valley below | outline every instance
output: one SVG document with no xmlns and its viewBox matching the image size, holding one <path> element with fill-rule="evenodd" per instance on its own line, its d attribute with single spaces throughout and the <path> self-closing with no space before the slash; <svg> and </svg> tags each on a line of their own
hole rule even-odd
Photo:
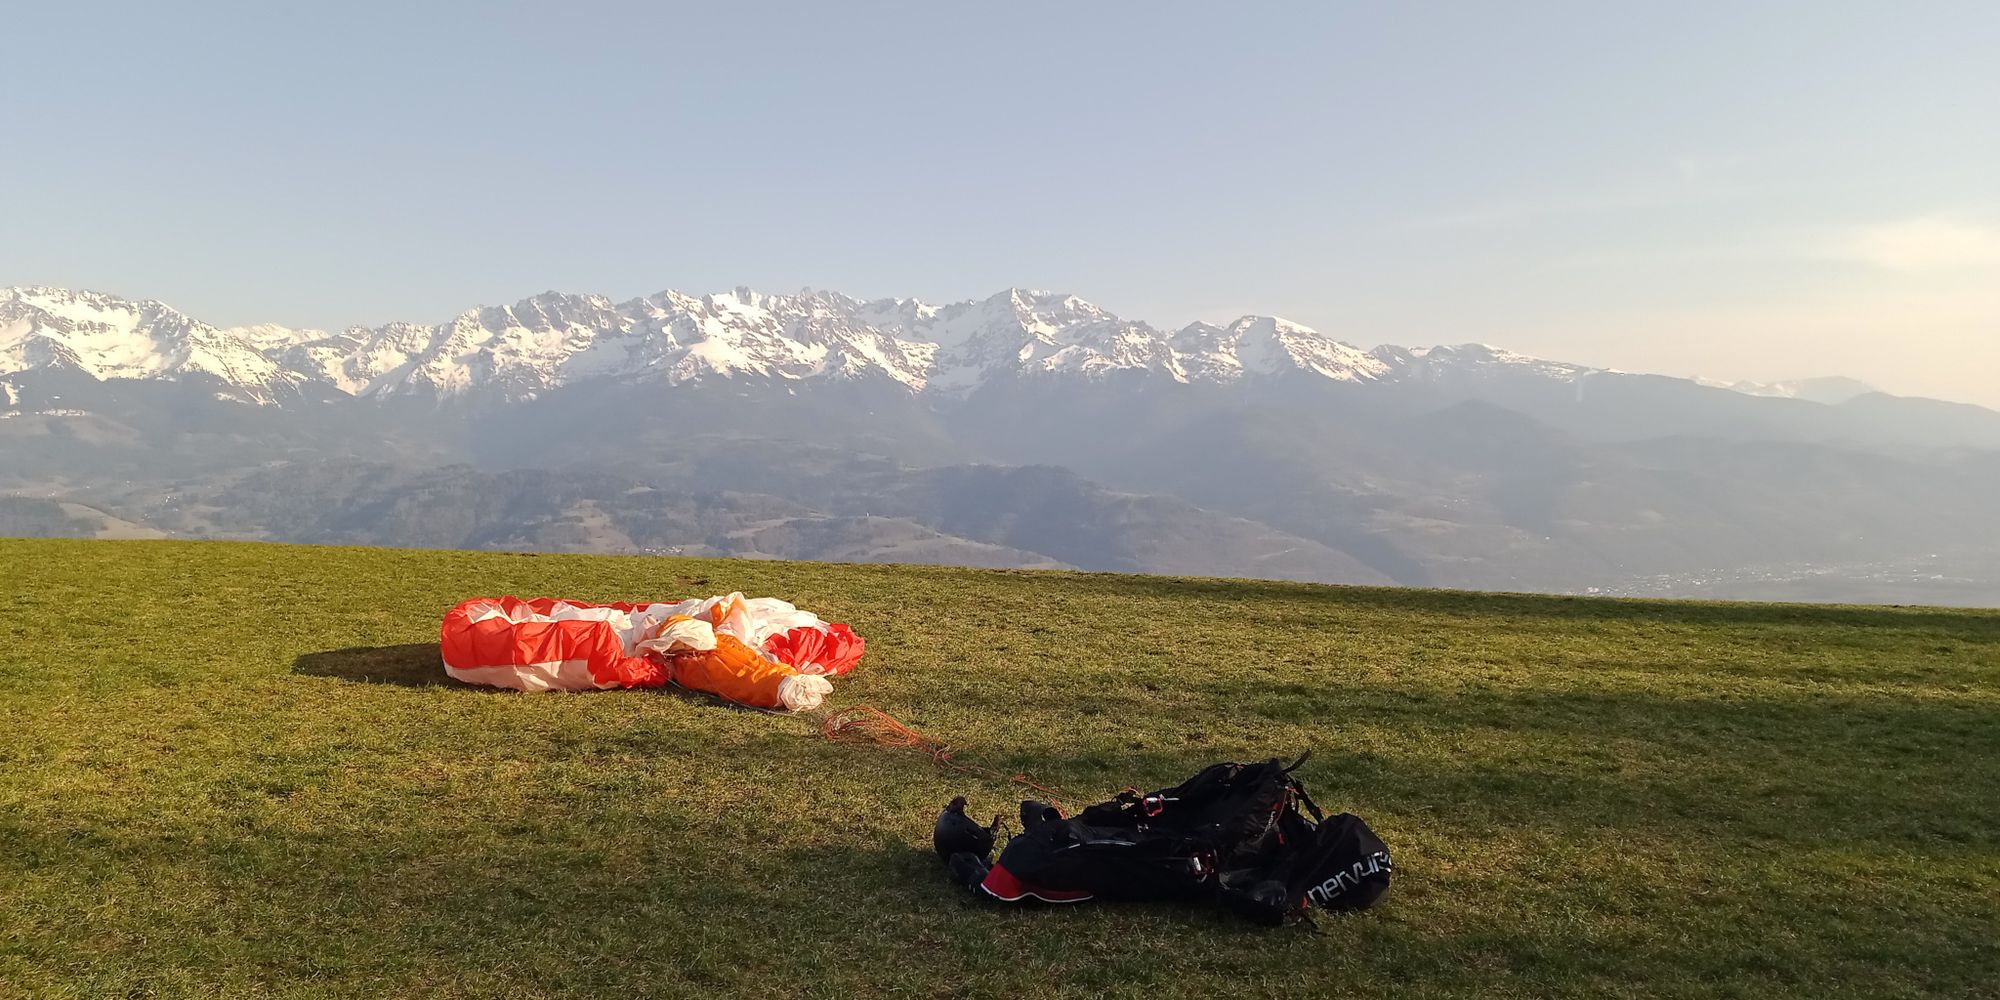
<svg viewBox="0 0 2000 1000">
<path fill-rule="evenodd" d="M 681 555 L 1103 571 L 1502 591 L 1876 603 L 2000 604 L 2000 412 L 1874 392 L 1851 379 L 1729 386 L 1556 363 L 1481 345 L 1363 350 L 1272 316 L 1166 331 L 1113 316 L 1073 296 L 1016 290 L 952 306 L 807 293 L 664 294 L 627 303 L 551 293 L 432 326 L 401 324 L 342 332 L 216 329 L 152 303 L 47 288 L 0 292 L 0 535 L 256 540 L 430 548 Z"/>
</svg>

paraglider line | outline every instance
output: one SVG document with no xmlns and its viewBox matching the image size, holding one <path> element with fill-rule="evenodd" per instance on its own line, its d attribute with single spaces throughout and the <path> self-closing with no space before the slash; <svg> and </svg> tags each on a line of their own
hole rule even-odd
<svg viewBox="0 0 2000 1000">
<path fill-rule="evenodd" d="M 915 729 L 874 706 L 864 704 L 845 709 L 824 712 L 819 719 L 819 735 L 833 743 L 866 743 L 893 749 L 912 749 L 926 754 L 939 768 L 999 783 L 1015 783 L 1037 793 L 1048 803 L 1067 813 L 1071 812 L 1055 791 L 1021 773 L 1006 774 L 953 759 L 953 748 L 943 741 Z"/>
</svg>

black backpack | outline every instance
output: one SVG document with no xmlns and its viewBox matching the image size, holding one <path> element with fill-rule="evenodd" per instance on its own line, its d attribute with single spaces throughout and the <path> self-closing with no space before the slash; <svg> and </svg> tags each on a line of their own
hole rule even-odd
<svg viewBox="0 0 2000 1000">
<path fill-rule="evenodd" d="M 1022 804 L 1023 832 L 1011 838 L 991 867 L 978 850 L 952 850 L 945 839 L 936 843 L 956 877 L 994 900 L 1064 902 L 1093 898 L 1214 900 L 1262 922 L 1275 923 L 1308 910 L 1353 910 L 1374 905 L 1386 891 L 1392 868 L 1388 850 L 1360 818 L 1344 813 L 1327 821 L 1293 773 L 1305 757 L 1288 766 L 1279 760 L 1214 764 L 1178 785 L 1146 794 L 1130 789 L 1071 818 L 1040 802 Z"/>
</svg>

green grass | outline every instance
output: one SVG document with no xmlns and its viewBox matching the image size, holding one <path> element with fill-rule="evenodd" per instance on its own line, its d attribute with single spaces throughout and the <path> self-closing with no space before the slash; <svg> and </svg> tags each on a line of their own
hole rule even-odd
<svg viewBox="0 0 2000 1000">
<path fill-rule="evenodd" d="M 1989 612 L 1586 600 L 1130 577 L 892 567 L 341 549 L 214 543 L 0 541 L 0 996 L 186 996 L 893 995 L 950 997 L 1087 995 L 1722 996 L 1997 995 L 2000 939 L 2000 616 Z M 432 646 L 441 612 L 463 597 L 506 592 L 605 600 L 731 591 L 787 597 L 864 632 L 870 656 L 837 686 L 835 705 L 870 702 L 955 744 L 964 759 L 1030 774 L 1084 799 L 1176 781 L 1207 762 L 1317 751 L 1303 774 L 1319 803 L 1362 813 L 1396 852 L 1397 880 L 1382 908 L 1303 929 L 1258 930 L 1207 908 L 1110 904 L 1040 911 L 984 908 L 947 884 L 927 845 L 935 810 L 960 790 L 982 811 L 1010 810 L 1018 790 L 941 773 L 919 754 L 823 743 L 805 723 L 672 693 L 516 695 L 443 684 Z"/>
</svg>

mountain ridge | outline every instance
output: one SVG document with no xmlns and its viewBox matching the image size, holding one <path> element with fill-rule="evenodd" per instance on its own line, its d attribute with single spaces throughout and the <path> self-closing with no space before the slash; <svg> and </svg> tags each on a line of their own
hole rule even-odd
<svg viewBox="0 0 2000 1000">
<path fill-rule="evenodd" d="M 470 307 L 442 323 L 395 322 L 334 332 L 261 324 L 218 328 L 154 300 L 133 300 L 95 291 L 26 286 L 0 289 L 0 377 L 45 368 L 69 368 L 98 378 L 174 379 L 206 374 L 241 401 L 269 405 L 316 391 L 358 397 L 530 399 L 549 390 L 598 379 L 677 385 L 715 379 L 752 379 L 787 385 L 818 381 L 884 381 L 917 395 L 961 398 L 996 380 L 1025 378 L 1138 379 L 1224 387 L 1289 375 L 1348 387 L 1379 383 L 1431 383 L 1495 372 L 1567 383 L 1614 371 L 1524 355 L 1483 344 L 1362 348 L 1281 317 L 1251 313 L 1226 324 L 1196 322 L 1171 330 L 1123 318 L 1071 294 L 1010 287 L 983 299 L 933 305 L 911 297 L 863 300 L 825 289 L 773 295 L 745 287 L 699 295 L 670 290 L 618 302 L 601 295 L 547 291 L 507 305 Z M 1802 399 L 1833 405 L 1873 390 L 1850 378 L 1768 383 L 1676 380 L 1748 395 Z"/>
<path fill-rule="evenodd" d="M 669 291 L 628 301 L 552 292 L 463 312 L 447 322 L 325 331 L 207 326 L 158 303 L 52 289 L 0 292 L 0 493 L 20 497 L 17 531 L 161 530 L 181 535 L 552 550 L 709 552 L 757 557 L 883 559 L 1567 592 L 1775 594 L 1799 581 L 1814 595 L 1988 603 L 2000 592 L 1988 512 L 2000 489 L 2000 413 L 1965 404 L 1862 392 L 1823 380 L 1758 393 L 1530 357 L 1485 344 L 1363 349 L 1275 316 L 1165 330 L 1118 317 L 1076 296 L 1019 289 L 948 305 L 816 291 L 776 296 L 744 288 L 704 296 Z"/>
</svg>

